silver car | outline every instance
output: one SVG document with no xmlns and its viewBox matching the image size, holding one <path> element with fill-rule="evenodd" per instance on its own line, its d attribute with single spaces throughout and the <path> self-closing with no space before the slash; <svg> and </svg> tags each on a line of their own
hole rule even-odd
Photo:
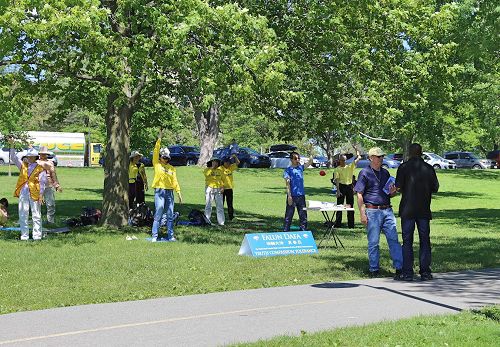
<svg viewBox="0 0 500 347">
<path fill-rule="evenodd" d="M 482 159 L 474 153 L 470 152 L 456 151 L 451 152 L 444 153 L 444 157 L 449 160 L 453 160 L 457 164 L 457 168 L 462 168 L 483 169 L 492 169 L 496 167 L 496 162 L 492 160 L 486 159 Z"/>
<path fill-rule="evenodd" d="M 435 168 L 433 169 L 456 169 L 456 164 L 455 162 L 451 160 L 445 159 L 438 155 L 430 152 L 424 152 L 422 156 L 423 160 L 429 164 Z"/>
</svg>

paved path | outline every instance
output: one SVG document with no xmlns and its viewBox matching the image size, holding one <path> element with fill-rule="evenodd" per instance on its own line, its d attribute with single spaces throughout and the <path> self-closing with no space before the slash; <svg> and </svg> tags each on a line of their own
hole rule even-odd
<svg viewBox="0 0 500 347">
<path fill-rule="evenodd" d="M 456 313 L 464 309 L 500 303 L 500 269 L 437 274 L 435 280 L 427 282 L 396 282 L 389 278 L 338 282 L 229 292 L 116 303 L 79 306 L 10 314 L 0 316 L 0 345 L 25 346 L 214 346 L 246 341 L 254 341 L 279 335 L 299 335 L 301 330 L 311 332 L 339 327 L 364 324 L 386 320 L 392 320 L 419 315 Z"/>
</svg>

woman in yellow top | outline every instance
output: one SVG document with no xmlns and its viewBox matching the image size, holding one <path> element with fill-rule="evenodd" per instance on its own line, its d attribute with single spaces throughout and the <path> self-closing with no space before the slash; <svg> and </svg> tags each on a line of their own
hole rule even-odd
<svg viewBox="0 0 500 347">
<path fill-rule="evenodd" d="M 337 188 L 337 204 L 344 204 L 344 198 L 347 205 L 354 206 L 353 184 L 353 178 L 354 170 L 358 161 L 361 159 L 358 149 L 354 147 L 356 151 L 356 159 L 350 164 L 346 166 L 346 156 L 342 154 L 339 158 L 339 166 L 334 171 L 334 182 Z M 354 228 L 354 211 L 347 211 L 348 224 L 348 228 Z M 342 211 L 338 211 L 336 216 L 335 227 L 340 228 L 342 221 Z"/>
<path fill-rule="evenodd" d="M 205 182 L 206 186 L 205 193 L 206 200 L 205 213 L 206 218 L 210 220 L 212 209 L 212 200 L 215 200 L 216 205 L 217 217 L 217 221 L 220 226 L 224 225 L 225 221 L 223 202 L 223 198 L 222 196 L 224 189 L 224 187 L 222 179 L 223 173 L 220 166 L 221 162 L 219 158 L 212 158 L 207 164 L 208 167 L 204 170 Z"/>
<path fill-rule="evenodd" d="M 167 147 L 160 149 L 163 130 L 160 128 L 157 141 L 154 148 L 153 155 L 154 178 L 152 186 L 155 192 L 154 198 L 155 202 L 155 209 L 154 220 L 152 228 L 152 243 L 157 241 L 162 218 L 165 215 L 167 222 L 167 241 L 176 241 L 174 234 L 174 191 L 178 194 L 179 203 L 182 203 L 182 197 L 176 175 L 176 170 L 173 166 L 169 164 L 170 159 L 170 152 Z"/>
<path fill-rule="evenodd" d="M 233 172 L 237 169 L 240 162 L 235 153 L 230 157 L 228 156 L 224 158 L 223 162 L 223 166 L 221 167 L 223 174 L 222 178 L 224 187 L 223 196 L 223 204 L 227 199 L 228 215 L 230 221 L 234 218 L 233 197 L 233 189 L 234 185 L 233 178 Z M 234 164 L 231 159 L 234 158 Z"/>
<path fill-rule="evenodd" d="M 139 162 L 143 155 L 137 151 L 132 151 L 130 156 L 129 171 L 129 207 L 130 209 L 134 208 L 137 204 L 143 203 L 145 200 L 145 196 L 144 191 L 148 189 L 147 178 L 146 176 L 144 164 Z"/>
</svg>

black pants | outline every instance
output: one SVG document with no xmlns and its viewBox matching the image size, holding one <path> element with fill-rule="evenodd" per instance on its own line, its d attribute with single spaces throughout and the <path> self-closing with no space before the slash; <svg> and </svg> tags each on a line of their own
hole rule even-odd
<svg viewBox="0 0 500 347">
<path fill-rule="evenodd" d="M 337 204 L 344 204 L 345 199 L 345 203 L 351 205 L 353 208 L 354 200 L 353 189 L 352 185 L 339 184 L 339 189 L 341 196 L 337 198 Z M 347 211 L 348 225 L 349 228 L 354 228 L 354 211 Z M 342 211 L 338 211 L 336 215 L 336 219 L 335 224 L 336 227 L 340 227 L 342 222 Z"/>
<path fill-rule="evenodd" d="M 129 208 L 131 209 L 135 207 L 136 205 L 135 201 L 136 199 L 137 194 L 136 191 L 136 182 L 132 183 L 129 183 Z"/>
<path fill-rule="evenodd" d="M 144 203 L 145 201 L 145 191 L 144 182 L 143 180 L 139 178 L 140 176 L 139 174 L 138 178 L 136 181 L 136 203 L 139 204 Z"/>
<path fill-rule="evenodd" d="M 234 217 L 233 198 L 233 189 L 224 189 L 223 194 L 223 205 L 227 198 L 228 217 L 231 221 Z"/>
<path fill-rule="evenodd" d="M 304 195 L 292 197 L 293 202 L 291 206 L 288 203 L 288 198 L 286 201 L 286 207 L 284 223 L 284 227 L 283 231 L 288 232 L 290 229 L 295 209 L 296 208 L 298 212 L 299 217 L 300 229 L 303 230 L 307 230 L 307 212 L 304 208 L 306 207 L 306 203 L 305 196 Z"/>
<path fill-rule="evenodd" d="M 401 224 L 403 244 L 402 246 L 403 260 L 403 273 L 407 275 L 413 275 L 413 266 L 414 260 L 413 245 L 415 225 L 417 226 L 419 237 L 419 260 L 420 274 L 427 273 L 431 273 L 431 254 L 430 231 L 430 220 L 425 218 L 407 219 L 401 218 Z"/>
</svg>

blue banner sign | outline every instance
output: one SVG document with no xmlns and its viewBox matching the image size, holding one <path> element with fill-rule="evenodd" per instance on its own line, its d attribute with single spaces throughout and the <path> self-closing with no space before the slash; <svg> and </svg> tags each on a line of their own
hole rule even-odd
<svg viewBox="0 0 500 347">
<path fill-rule="evenodd" d="M 310 231 L 300 231 L 296 232 L 281 232 L 263 233 L 245 234 L 245 236 L 239 251 L 239 255 L 246 255 L 256 257 L 283 256 L 288 255 L 313 254 L 319 253 L 313 236 Z"/>
</svg>

